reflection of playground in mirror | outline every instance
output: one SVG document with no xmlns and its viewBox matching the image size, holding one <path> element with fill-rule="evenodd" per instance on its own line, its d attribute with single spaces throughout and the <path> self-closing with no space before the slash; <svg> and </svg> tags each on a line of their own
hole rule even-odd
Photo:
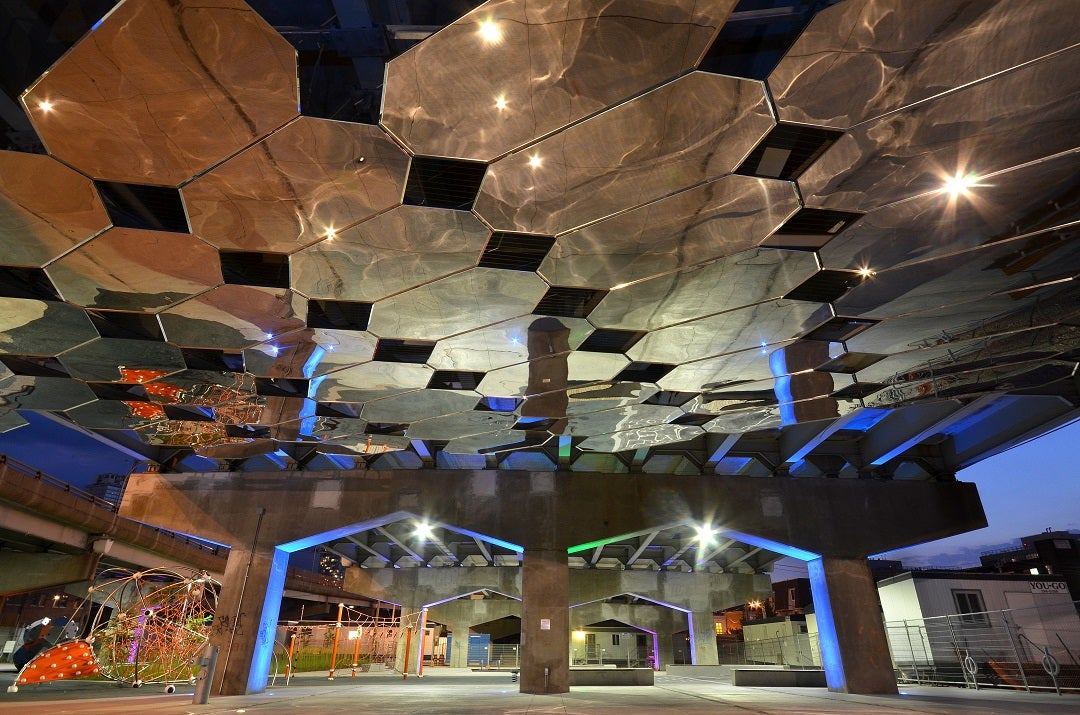
<svg viewBox="0 0 1080 715">
<path fill-rule="evenodd" d="M 166 684 L 166 692 L 173 692 L 174 684 L 193 682 L 198 669 L 197 658 L 208 640 L 216 605 L 219 584 L 204 572 L 158 568 L 134 572 L 114 568 L 99 574 L 87 597 L 67 622 L 39 623 L 27 631 L 25 642 L 13 655 L 13 661 L 19 670 L 8 692 L 17 692 L 18 686 L 97 676 L 135 687 L 155 683 Z"/>
</svg>

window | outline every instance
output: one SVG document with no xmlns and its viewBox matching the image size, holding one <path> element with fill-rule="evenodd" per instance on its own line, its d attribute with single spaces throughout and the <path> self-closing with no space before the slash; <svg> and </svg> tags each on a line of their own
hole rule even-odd
<svg viewBox="0 0 1080 715">
<path fill-rule="evenodd" d="M 596 643 L 596 634 L 592 633 L 586 633 L 586 647 L 595 647 Z"/>
<path fill-rule="evenodd" d="M 636 637 L 636 643 L 637 647 L 642 648 L 647 647 L 647 636 L 639 633 Z"/>
<path fill-rule="evenodd" d="M 957 610 L 961 617 L 961 621 L 966 624 L 985 626 L 989 625 L 988 619 L 983 602 L 981 591 L 973 590 L 954 590 L 953 595 Z"/>
<path fill-rule="evenodd" d="M 615 646 L 620 645 L 620 638 L 619 634 L 612 634 L 612 645 Z"/>
</svg>

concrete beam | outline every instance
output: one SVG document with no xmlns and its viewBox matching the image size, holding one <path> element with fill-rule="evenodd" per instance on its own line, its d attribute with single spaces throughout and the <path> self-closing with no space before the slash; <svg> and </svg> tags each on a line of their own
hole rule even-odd
<svg viewBox="0 0 1080 715">
<path fill-rule="evenodd" d="M 319 535 L 327 540 L 418 514 L 461 531 L 526 546 L 535 540 L 534 524 L 548 521 L 561 548 L 661 528 L 674 522 L 711 523 L 722 532 L 738 532 L 817 553 L 845 557 L 862 557 L 983 527 L 985 520 L 974 484 L 785 478 L 766 479 L 712 475 L 614 475 L 605 479 L 590 474 L 469 471 L 437 472 L 402 470 L 343 472 L 340 477 L 322 479 L 285 473 L 145 474 L 128 486 L 121 514 L 225 543 L 243 543 L 253 532 L 259 506 L 268 510 L 263 528 L 268 540 L 281 545 Z"/>
<path fill-rule="evenodd" d="M 52 588 L 89 580 L 93 577 L 100 555 L 91 551 L 78 554 L 26 553 L 3 551 L 0 555 L 0 598 L 17 594 L 48 588 Z"/>
</svg>

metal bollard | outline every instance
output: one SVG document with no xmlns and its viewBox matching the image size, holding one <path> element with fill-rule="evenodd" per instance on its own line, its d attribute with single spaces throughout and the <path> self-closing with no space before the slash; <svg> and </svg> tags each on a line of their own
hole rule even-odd
<svg viewBox="0 0 1080 715">
<path fill-rule="evenodd" d="M 511 679 L 513 683 L 517 683 L 519 680 L 519 670 L 512 670 L 511 673 Z"/>
<path fill-rule="evenodd" d="M 195 688 L 192 704 L 207 704 L 219 653 L 219 646 L 214 646 L 207 644 L 204 648 L 198 663 L 201 667 L 196 679 Z"/>
</svg>

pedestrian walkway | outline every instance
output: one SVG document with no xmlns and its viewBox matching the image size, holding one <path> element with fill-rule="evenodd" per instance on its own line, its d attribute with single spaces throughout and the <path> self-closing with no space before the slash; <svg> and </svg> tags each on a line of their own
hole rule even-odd
<svg viewBox="0 0 1080 715">
<path fill-rule="evenodd" d="M 736 688 L 718 679 L 657 674 L 655 687 L 574 687 L 570 693 L 558 695 L 521 695 L 509 673 L 486 673 L 438 668 L 420 678 L 384 673 L 369 673 L 327 681 L 325 673 L 300 674 L 288 687 L 277 686 L 257 695 L 212 698 L 208 705 L 191 705 L 191 688 L 180 688 L 177 694 L 165 695 L 161 687 L 124 688 L 111 683 L 71 682 L 21 688 L 17 694 L 0 694 L 0 711 L 7 715 L 70 715 L 155 713 L 163 715 L 241 713 L 260 715 L 334 715 L 341 712 L 374 715 L 653 715 L 670 712 L 686 715 L 1070 715 L 1080 712 L 1080 695 L 1031 694 L 1017 691 L 920 687 L 904 688 L 900 696 L 863 696 L 835 694 L 819 688 Z M 7 680 L 11 674 L 2 672 L 0 678 Z"/>
</svg>

